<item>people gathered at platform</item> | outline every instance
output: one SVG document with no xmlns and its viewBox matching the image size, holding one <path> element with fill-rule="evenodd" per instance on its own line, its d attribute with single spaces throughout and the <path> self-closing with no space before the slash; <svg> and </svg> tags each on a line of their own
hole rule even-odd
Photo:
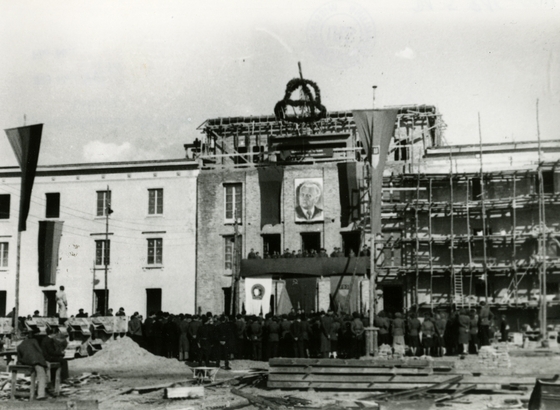
<svg viewBox="0 0 560 410">
<path fill-rule="evenodd" d="M 355 257 L 356 253 L 351 249 L 346 253 L 341 248 L 335 247 L 333 251 L 329 254 L 325 248 L 305 250 L 290 250 L 288 247 L 284 252 L 274 251 L 264 253 L 264 257 L 260 255 L 260 253 L 251 249 L 247 256 L 247 259 L 271 259 L 286 258 L 331 257 Z M 370 247 L 364 246 L 357 256 L 363 257 L 372 255 Z"/>
<path fill-rule="evenodd" d="M 234 317 L 209 313 L 196 315 L 186 314 L 175 315 L 164 312 L 152 312 L 139 329 L 137 318 L 130 319 L 134 330 L 133 340 L 154 354 L 207 366 L 211 363 L 223 364 L 229 369 L 230 360 L 253 360 L 260 361 L 278 357 L 313 358 L 361 358 L 365 353 L 367 328 L 369 324 L 369 317 L 355 312 L 351 314 L 330 311 L 307 314 L 301 311 L 280 315 L 238 315 Z M 374 320 L 374 325 L 377 330 L 378 346 L 387 345 L 396 351 L 402 351 L 405 355 L 418 356 L 424 355 L 437 356 L 477 353 L 480 346 L 490 345 L 490 330 L 486 330 L 487 323 L 493 322 L 493 315 L 482 302 L 479 310 L 455 310 L 451 312 L 425 313 L 419 318 L 416 312 L 387 314 L 381 310 Z"/>
</svg>

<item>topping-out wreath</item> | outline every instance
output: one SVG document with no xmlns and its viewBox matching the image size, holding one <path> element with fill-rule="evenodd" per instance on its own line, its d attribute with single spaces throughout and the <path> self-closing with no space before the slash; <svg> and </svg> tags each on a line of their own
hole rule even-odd
<svg viewBox="0 0 560 410">
<path fill-rule="evenodd" d="M 327 110 L 321 103 L 320 89 L 316 83 L 310 80 L 299 78 L 294 78 L 287 83 L 285 94 L 284 98 L 275 105 L 274 112 L 277 120 L 281 120 L 300 123 L 309 123 L 314 122 L 326 117 Z M 308 107 L 310 112 L 302 111 L 303 115 L 287 115 L 287 110 L 288 106 L 301 108 Z M 300 87 L 306 99 L 296 100 L 290 98 L 292 93 Z"/>
</svg>

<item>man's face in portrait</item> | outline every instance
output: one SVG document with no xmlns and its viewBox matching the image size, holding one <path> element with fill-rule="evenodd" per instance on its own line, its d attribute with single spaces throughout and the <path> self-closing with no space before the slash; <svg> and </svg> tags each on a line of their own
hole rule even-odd
<svg viewBox="0 0 560 410">
<path fill-rule="evenodd" d="M 299 203 L 302 208 L 306 210 L 311 210 L 317 203 L 319 199 L 320 195 L 319 189 L 315 185 L 309 184 L 305 184 L 301 186 L 299 194 Z"/>
</svg>

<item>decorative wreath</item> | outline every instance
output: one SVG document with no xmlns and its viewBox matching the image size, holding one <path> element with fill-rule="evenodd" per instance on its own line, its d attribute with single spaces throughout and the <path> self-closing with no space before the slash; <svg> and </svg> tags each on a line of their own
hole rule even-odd
<svg viewBox="0 0 560 410">
<path fill-rule="evenodd" d="M 326 117 L 327 110 L 321 103 L 320 89 L 316 83 L 310 80 L 299 78 L 294 78 L 287 83 L 284 98 L 275 105 L 274 112 L 277 120 L 281 120 L 300 123 L 309 123 L 314 122 Z M 301 107 L 306 106 L 310 108 L 309 114 L 302 116 L 292 115 L 288 116 L 286 110 L 288 106 L 297 107 Z M 306 99 L 298 100 L 293 100 L 290 98 L 292 93 L 300 87 Z"/>
<path fill-rule="evenodd" d="M 264 299 L 263 298 L 265 291 L 264 287 L 260 284 L 256 284 L 252 287 L 251 292 L 253 299 L 258 300 Z"/>
</svg>

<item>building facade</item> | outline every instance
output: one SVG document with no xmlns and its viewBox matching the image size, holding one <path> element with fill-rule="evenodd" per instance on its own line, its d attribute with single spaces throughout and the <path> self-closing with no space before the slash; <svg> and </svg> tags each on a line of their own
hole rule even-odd
<svg viewBox="0 0 560 410">
<path fill-rule="evenodd" d="M 236 307 L 249 313 L 274 311 L 281 314 L 286 306 L 307 311 L 332 307 L 365 312 L 369 303 L 369 264 L 350 270 L 336 260 L 351 255 L 360 260 L 364 246 L 373 248 L 369 217 L 369 179 L 365 165 L 366 155 L 351 112 L 332 112 L 323 119 L 310 123 L 277 122 L 274 116 L 219 118 L 206 121 L 201 127 L 202 139 L 185 148 L 202 165 L 198 181 L 198 305 L 202 311 L 227 312 Z M 384 171 L 382 191 L 382 233 L 373 237 L 378 310 L 396 311 L 449 309 L 453 306 L 472 307 L 484 300 L 500 312 L 519 318 L 513 327 L 538 322 L 540 305 L 546 292 L 549 323 L 558 319 L 560 271 L 557 266 L 560 215 L 558 209 L 560 141 L 448 146 L 441 139 L 445 124 L 434 106 L 400 106 Z M 297 214 L 297 186 L 306 179 L 321 186 L 321 217 L 308 222 Z M 325 250 L 329 255 L 337 247 L 342 248 L 337 257 L 316 262 L 310 269 L 308 259 L 275 257 L 273 253 L 283 254 Z M 246 260 L 257 252 L 276 260 Z M 347 182 L 350 168 L 354 169 L 355 184 L 349 189 Z M 278 185 L 278 205 L 269 184 Z M 279 214 L 271 221 L 267 206 Z M 282 177 L 270 178 L 270 173 L 280 173 Z M 329 263 L 333 269 L 317 268 Z M 283 303 L 286 294 L 291 303 Z"/>
<path fill-rule="evenodd" d="M 108 307 L 116 311 L 122 306 L 129 315 L 136 311 L 145 315 L 148 311 L 168 311 L 176 313 L 193 313 L 195 309 L 196 207 L 196 192 L 197 164 L 186 159 L 176 160 L 44 166 L 38 168 L 31 199 L 27 228 L 21 235 L 20 304 L 20 315 L 32 314 L 37 309 L 43 316 L 53 316 L 56 312 L 55 293 L 61 285 L 66 287 L 69 315 L 76 314 L 81 307 L 87 312 L 105 311 L 105 280 L 107 279 Z M 13 308 L 15 301 L 16 256 L 20 183 L 19 168 L 0 168 L 0 315 Z M 61 229 L 61 235 L 54 237 L 41 228 L 49 223 Z M 58 252 L 53 250 L 59 240 Z"/>
</svg>

